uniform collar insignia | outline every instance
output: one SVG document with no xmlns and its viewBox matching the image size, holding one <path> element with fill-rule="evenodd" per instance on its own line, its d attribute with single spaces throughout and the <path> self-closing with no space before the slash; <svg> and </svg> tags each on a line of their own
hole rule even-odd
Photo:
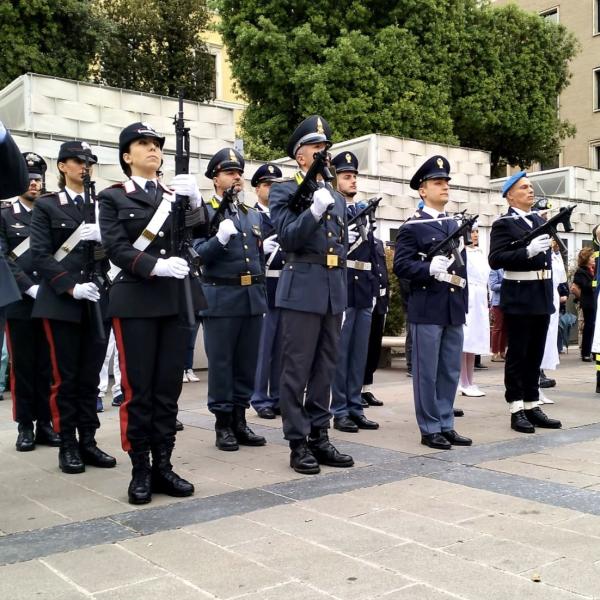
<svg viewBox="0 0 600 600">
<path fill-rule="evenodd" d="M 62 191 L 58 193 L 59 204 L 62 206 L 67 205 L 69 204 L 68 199 L 68 197 L 65 191 Z"/>
<path fill-rule="evenodd" d="M 130 193 L 134 192 L 136 188 L 133 180 L 127 180 L 124 184 L 124 188 L 126 193 Z"/>
</svg>

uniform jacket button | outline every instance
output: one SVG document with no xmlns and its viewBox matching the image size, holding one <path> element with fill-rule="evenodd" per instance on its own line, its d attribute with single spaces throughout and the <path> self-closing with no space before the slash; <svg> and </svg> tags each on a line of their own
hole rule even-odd
<svg viewBox="0 0 600 600">
<path fill-rule="evenodd" d="M 158 236 L 162 238 L 165 235 L 163 231 L 159 231 L 158 234 Z"/>
<path fill-rule="evenodd" d="M 166 250 L 164 249 L 160 249 L 160 253 L 161 255 L 165 255 L 166 254 Z"/>
<path fill-rule="evenodd" d="M 135 216 L 134 213 L 131 213 L 128 215 L 132 218 Z"/>
</svg>

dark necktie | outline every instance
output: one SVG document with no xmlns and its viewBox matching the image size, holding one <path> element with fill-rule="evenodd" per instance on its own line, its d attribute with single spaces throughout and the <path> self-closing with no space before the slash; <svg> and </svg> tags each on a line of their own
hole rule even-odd
<svg viewBox="0 0 600 600">
<path fill-rule="evenodd" d="M 73 200 L 74 203 L 76 207 L 80 210 L 82 209 L 83 203 L 83 197 L 80 195 L 76 195 Z"/>
<path fill-rule="evenodd" d="M 149 196 L 153 202 L 156 198 L 156 185 L 154 181 L 148 180 L 146 184 L 145 189 L 146 192 Z"/>
<path fill-rule="evenodd" d="M 442 228 L 445 233 L 448 233 L 448 224 L 446 220 L 442 221 L 441 220 L 440 224 Z M 445 213 L 439 213 L 437 218 L 440 219 L 445 219 L 446 215 Z"/>
<path fill-rule="evenodd" d="M 352 205 L 348 205 L 348 214 L 350 218 L 353 218 L 356 214 L 356 208 L 354 204 L 350 204 Z"/>
</svg>

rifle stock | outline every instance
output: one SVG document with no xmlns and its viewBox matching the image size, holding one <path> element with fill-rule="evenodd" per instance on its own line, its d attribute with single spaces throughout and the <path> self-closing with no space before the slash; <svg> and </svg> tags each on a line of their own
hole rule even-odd
<svg viewBox="0 0 600 600">
<path fill-rule="evenodd" d="M 470 232 L 479 215 L 475 215 L 465 218 L 465 213 L 463 210 L 462 217 L 462 222 L 457 229 L 442 240 L 432 248 L 430 250 L 425 257 L 425 260 L 430 261 L 434 256 L 439 255 L 453 256 L 457 267 L 464 267 L 464 262 L 459 250 L 460 238 L 467 236 Z"/>
<path fill-rule="evenodd" d="M 300 213 L 309 208 L 312 203 L 312 196 L 319 187 L 316 179 L 319 175 L 327 182 L 334 180 L 334 175 L 329 166 L 329 155 L 326 150 L 322 150 L 313 155 L 314 160 L 296 191 L 291 197 L 289 201 L 289 207 L 293 212 Z"/>
</svg>

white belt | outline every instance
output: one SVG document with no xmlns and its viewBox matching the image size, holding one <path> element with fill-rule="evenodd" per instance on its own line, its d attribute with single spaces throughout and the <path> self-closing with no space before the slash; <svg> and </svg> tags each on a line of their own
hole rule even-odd
<svg viewBox="0 0 600 600">
<path fill-rule="evenodd" d="M 20 243 L 9 253 L 9 257 L 13 260 L 16 260 L 26 252 L 30 249 L 30 238 L 28 237 Z"/>
<path fill-rule="evenodd" d="M 132 246 L 139 251 L 145 251 L 154 240 L 169 216 L 171 209 L 172 203 L 163 196 L 162 200 L 151 219 L 144 230 L 137 239 L 133 242 Z M 111 266 L 107 274 L 108 278 L 111 283 L 115 281 L 122 269 L 111 262 Z"/>
<path fill-rule="evenodd" d="M 268 277 L 275 278 L 279 278 L 281 273 L 281 270 L 275 270 L 267 269 L 265 274 L 267 278 Z"/>
<path fill-rule="evenodd" d="M 435 276 L 435 280 L 441 281 L 463 288 L 466 286 L 466 279 L 459 276 L 447 273 L 437 274 Z"/>
<path fill-rule="evenodd" d="M 552 273 L 551 269 L 543 269 L 535 271 L 504 271 L 504 279 L 510 280 L 523 281 L 528 281 L 547 280 L 552 278 Z"/>
<path fill-rule="evenodd" d="M 63 260 L 77 245 L 81 240 L 81 235 L 82 229 L 86 222 L 82 222 L 60 247 L 54 254 L 54 258 L 59 262 Z"/>
<path fill-rule="evenodd" d="M 366 262 L 355 260 L 347 260 L 346 263 L 347 267 L 357 270 L 365 271 L 369 271 L 372 269 L 372 265 L 370 262 Z"/>
</svg>

